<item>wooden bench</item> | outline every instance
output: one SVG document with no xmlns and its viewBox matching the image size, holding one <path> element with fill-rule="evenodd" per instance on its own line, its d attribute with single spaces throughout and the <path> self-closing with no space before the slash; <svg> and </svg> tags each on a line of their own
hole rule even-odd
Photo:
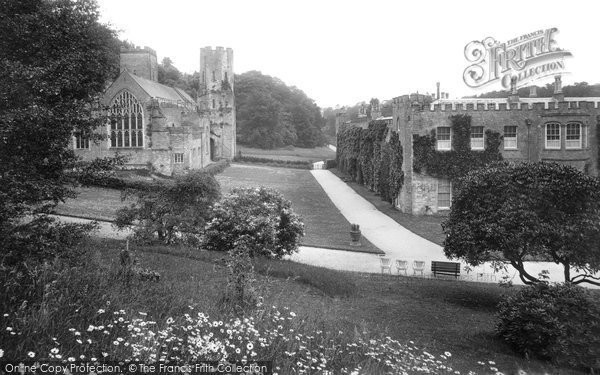
<svg viewBox="0 0 600 375">
<path fill-rule="evenodd" d="M 439 275 L 446 275 L 453 276 L 456 278 L 458 278 L 460 274 L 460 263 L 436 261 L 432 261 L 431 269 L 434 276 L 435 277 Z"/>
</svg>

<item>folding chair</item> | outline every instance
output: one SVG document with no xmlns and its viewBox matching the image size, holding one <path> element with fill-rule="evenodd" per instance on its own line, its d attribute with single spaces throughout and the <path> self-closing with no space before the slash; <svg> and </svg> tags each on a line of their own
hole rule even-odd
<svg viewBox="0 0 600 375">
<path fill-rule="evenodd" d="M 396 265 L 397 273 L 400 274 L 400 271 L 403 270 L 406 276 L 407 274 L 408 261 L 404 260 L 396 260 Z"/>
<path fill-rule="evenodd" d="M 382 258 L 384 257 L 380 258 L 380 263 L 381 269 L 382 275 L 386 269 L 391 276 L 391 259 L 389 258 Z"/>
<path fill-rule="evenodd" d="M 420 273 L 422 277 L 424 273 L 425 264 L 425 261 L 414 261 L 413 264 L 413 275 L 416 275 L 417 272 L 421 272 Z"/>
</svg>

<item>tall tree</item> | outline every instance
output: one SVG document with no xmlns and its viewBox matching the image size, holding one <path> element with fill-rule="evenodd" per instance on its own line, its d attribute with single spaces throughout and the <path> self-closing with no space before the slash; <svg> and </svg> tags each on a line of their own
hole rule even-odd
<svg viewBox="0 0 600 375">
<path fill-rule="evenodd" d="M 31 230 L 42 222 L 49 223 L 47 218 L 26 222 L 21 221 L 22 216 L 48 212 L 50 207 L 71 194 L 65 171 L 74 167 L 77 159 L 70 147 L 73 133 L 91 134 L 93 129 L 106 121 L 94 111 L 97 101 L 107 82 L 118 74 L 118 56 L 119 44 L 114 31 L 98 22 L 99 14 L 96 3 L 90 0 L 26 0 L 22 1 L 0 0 L 0 112 L 0 246 L 4 260 L 7 253 L 25 253 Z M 31 246 L 31 251 L 41 251 L 42 245 Z"/>
<path fill-rule="evenodd" d="M 251 71 L 235 76 L 236 117 L 238 125 L 238 141 L 263 148 L 274 148 L 289 145 L 293 145 L 310 148 L 324 144 L 325 140 L 322 129 L 325 123 L 319 107 L 302 91 L 295 87 L 289 87 L 279 79 L 265 75 L 256 71 Z"/>
</svg>

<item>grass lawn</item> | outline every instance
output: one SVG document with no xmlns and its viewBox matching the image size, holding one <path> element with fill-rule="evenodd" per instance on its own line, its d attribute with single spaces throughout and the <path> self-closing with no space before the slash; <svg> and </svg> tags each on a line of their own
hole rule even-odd
<svg viewBox="0 0 600 375">
<path fill-rule="evenodd" d="M 243 156 L 249 156 L 270 159 L 292 161 L 309 161 L 314 162 L 319 161 L 323 161 L 327 159 L 335 159 L 336 153 L 327 147 L 307 148 L 302 148 L 290 146 L 288 147 L 270 150 L 266 149 L 252 148 L 241 145 L 237 145 L 237 150 L 241 152 Z"/>
<path fill-rule="evenodd" d="M 216 177 L 220 184 L 223 192 L 227 192 L 234 187 L 244 187 L 263 186 L 276 189 L 292 202 L 293 209 L 300 215 L 305 224 L 305 235 L 302 241 L 302 245 L 368 252 L 382 252 L 365 239 L 361 239 L 362 246 L 356 247 L 350 245 L 350 224 L 330 200 L 324 191 L 308 170 L 241 164 L 233 164 Z"/>
<path fill-rule="evenodd" d="M 64 203 L 60 203 L 55 209 L 55 213 L 63 215 L 103 220 L 112 221 L 115 217 L 118 209 L 130 203 L 129 201 L 121 202 L 121 191 L 114 189 L 91 187 L 82 187 L 77 189 L 78 196 L 74 199 L 67 199 Z"/>
<path fill-rule="evenodd" d="M 391 204 L 382 200 L 380 196 L 371 191 L 365 186 L 349 180 L 345 183 L 350 187 L 358 194 L 375 206 L 377 209 L 391 218 L 407 229 L 420 236 L 443 247 L 443 242 L 445 238 L 441 224 L 447 217 L 440 215 L 421 215 L 419 216 L 403 213 L 391 206 Z M 347 177 L 340 171 L 336 168 L 329 170 L 340 178 Z"/>
<path fill-rule="evenodd" d="M 553 374 L 578 373 L 565 369 L 557 369 L 546 363 L 534 360 L 529 361 L 516 355 L 494 336 L 495 307 L 504 292 L 513 293 L 518 289 L 502 289 L 498 285 L 488 284 L 336 272 L 286 261 L 263 261 L 263 276 L 257 276 L 257 287 L 268 306 L 289 307 L 302 321 L 302 330 L 309 333 L 318 330 L 342 331 L 354 337 L 366 332 L 372 337 L 389 336 L 401 342 L 414 341 L 416 345 L 437 356 L 447 351 L 453 354 L 447 363 L 464 374 L 471 370 L 480 374 L 491 373 L 488 361 L 494 361 L 497 368 L 507 374 L 516 374 L 519 368 L 530 374 L 548 373 Z M 224 254 L 195 251 L 159 246 L 138 248 L 143 266 L 157 270 L 162 274 L 160 283 L 137 290 L 134 285 L 128 292 L 120 291 L 119 308 L 136 311 L 145 311 L 158 322 L 185 311 L 188 305 L 201 306 L 203 312 L 218 316 L 219 312 L 215 305 L 226 283 L 227 268 L 220 261 Z M 97 261 L 112 264 L 118 262 L 118 252 L 124 243 L 112 240 L 98 240 L 93 246 Z M 351 288 L 352 294 L 346 297 L 336 296 L 337 287 L 327 282 L 321 288 L 306 284 L 307 279 L 327 278 L 331 273 Z M 348 295 L 346 286 L 342 294 Z M 480 365 L 477 361 L 484 361 L 486 365 Z"/>
</svg>

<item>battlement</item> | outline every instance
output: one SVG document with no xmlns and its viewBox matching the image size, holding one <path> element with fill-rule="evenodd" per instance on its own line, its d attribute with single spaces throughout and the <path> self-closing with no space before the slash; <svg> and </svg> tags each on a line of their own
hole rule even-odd
<svg viewBox="0 0 600 375">
<path fill-rule="evenodd" d="M 229 52 L 233 52 L 232 48 L 229 47 L 225 48 L 221 46 L 217 46 L 214 48 L 211 46 L 204 46 L 206 47 L 202 47 L 201 50 L 203 53 L 210 54 L 216 54 L 226 52 L 231 53 Z"/>
<path fill-rule="evenodd" d="M 577 110 L 600 109 L 600 97 L 574 97 L 566 98 L 562 101 L 557 101 L 552 98 L 522 98 L 517 102 L 510 102 L 507 98 L 476 99 L 438 100 L 428 103 L 421 99 L 422 95 L 412 94 L 395 98 L 393 103 L 395 107 L 416 105 L 420 105 L 420 110 L 434 112 L 483 111 L 508 111 L 512 110 L 525 111 L 529 110 L 534 111 L 544 111 L 542 110 L 554 111 L 558 110 L 563 111 Z"/>
<path fill-rule="evenodd" d="M 140 53 L 146 53 L 156 57 L 157 55 L 155 50 L 151 48 L 146 46 L 142 47 L 133 45 L 133 48 L 129 48 L 121 47 L 120 52 L 122 54 L 126 54 L 133 53 L 131 54 Z"/>
</svg>

